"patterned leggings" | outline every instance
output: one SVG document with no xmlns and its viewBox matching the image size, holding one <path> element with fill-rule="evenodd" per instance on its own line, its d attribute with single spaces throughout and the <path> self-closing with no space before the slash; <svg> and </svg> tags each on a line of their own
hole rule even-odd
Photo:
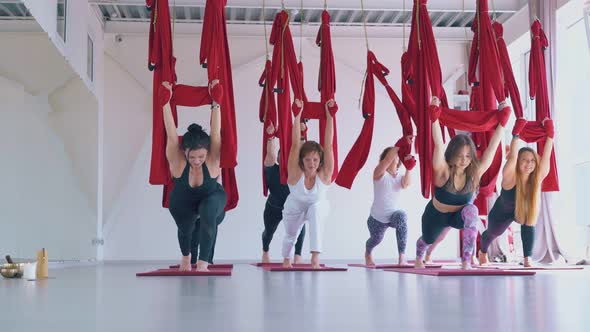
<svg viewBox="0 0 590 332">
<path fill-rule="evenodd" d="M 370 216 L 367 221 L 370 237 L 366 243 L 366 251 L 370 254 L 375 247 L 382 241 L 386 230 L 390 227 L 396 229 L 396 233 L 398 253 L 403 254 L 405 253 L 407 238 L 407 216 L 404 211 L 398 210 L 391 215 L 389 223 L 383 223 Z"/>
</svg>

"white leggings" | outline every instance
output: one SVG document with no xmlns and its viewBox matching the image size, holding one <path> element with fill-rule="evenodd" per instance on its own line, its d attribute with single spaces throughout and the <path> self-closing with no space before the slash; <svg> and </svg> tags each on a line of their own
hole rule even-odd
<svg viewBox="0 0 590 332">
<path fill-rule="evenodd" d="M 294 244 L 305 222 L 308 221 L 307 235 L 310 240 L 310 251 L 315 252 L 321 252 L 322 248 L 322 226 L 329 212 L 329 205 L 327 200 L 321 200 L 313 203 L 309 203 L 293 200 L 285 204 L 285 208 L 283 212 L 283 222 L 285 229 L 285 235 L 282 247 L 282 254 L 284 258 L 288 258 L 292 257 L 293 253 Z"/>
</svg>

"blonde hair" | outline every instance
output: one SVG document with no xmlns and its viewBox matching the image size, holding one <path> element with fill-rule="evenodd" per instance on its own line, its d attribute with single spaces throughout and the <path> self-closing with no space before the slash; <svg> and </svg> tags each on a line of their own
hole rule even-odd
<svg viewBox="0 0 590 332">
<path fill-rule="evenodd" d="M 516 221 L 520 224 L 524 224 L 528 226 L 534 226 L 537 220 L 538 214 L 540 186 L 539 175 L 539 158 L 537 154 L 533 149 L 526 147 L 519 149 L 516 170 L 516 193 L 515 216 Z M 533 156 L 535 160 L 535 170 L 529 175 L 528 180 L 524 181 L 524 175 L 521 171 L 519 166 L 522 154 L 526 153 L 530 152 Z"/>
</svg>

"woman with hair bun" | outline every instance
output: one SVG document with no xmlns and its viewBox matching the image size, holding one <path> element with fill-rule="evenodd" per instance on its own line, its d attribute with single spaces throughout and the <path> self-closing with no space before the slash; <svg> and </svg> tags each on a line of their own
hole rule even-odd
<svg viewBox="0 0 590 332">
<path fill-rule="evenodd" d="M 194 123 L 189 126 L 187 131 L 183 136 L 181 145 L 178 138 L 169 99 L 163 108 L 163 115 L 167 136 L 166 155 L 174 182 L 174 187 L 170 195 L 169 210 L 175 221 L 178 228 L 178 240 L 182 256 L 180 266 L 181 271 L 191 270 L 191 264 L 197 264 L 197 271 L 208 271 L 208 265 L 212 258 L 218 226 L 223 220 L 225 214 L 224 209 L 227 197 L 223 187 L 216 181 L 221 172 L 220 163 L 221 136 L 220 129 L 221 123 L 220 106 L 214 99 L 211 108 L 211 131 L 209 136 L 200 125 Z M 167 81 L 162 83 L 170 92 L 170 99 L 172 95 L 172 89 Z M 219 81 L 213 81 L 209 87 L 210 91 Z"/>
</svg>

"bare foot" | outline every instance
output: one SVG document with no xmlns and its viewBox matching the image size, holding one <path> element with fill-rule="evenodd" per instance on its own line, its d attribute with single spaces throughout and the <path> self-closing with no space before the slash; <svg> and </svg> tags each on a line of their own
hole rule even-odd
<svg viewBox="0 0 590 332">
<path fill-rule="evenodd" d="M 418 257 L 415 261 L 414 267 L 420 269 L 425 268 L 425 263 L 419 258 Z"/>
<path fill-rule="evenodd" d="M 270 257 L 268 252 L 263 252 L 262 259 L 262 263 L 270 263 Z"/>
<path fill-rule="evenodd" d="M 205 272 L 209 271 L 208 268 L 209 263 L 205 261 L 199 260 L 197 262 L 197 266 L 196 270 L 200 272 Z"/>
<path fill-rule="evenodd" d="M 311 263 L 313 269 L 320 269 L 321 267 L 319 261 L 319 252 L 312 252 Z"/>
<path fill-rule="evenodd" d="M 474 254 L 472 257 L 471 255 L 471 265 L 473 266 L 478 264 L 478 260 L 476 258 Z"/>
<path fill-rule="evenodd" d="M 191 264 L 190 259 L 191 261 L 191 256 L 190 254 L 187 256 L 182 256 L 181 261 L 179 267 L 179 271 L 190 271 L 191 269 Z"/>
<path fill-rule="evenodd" d="M 487 254 L 480 251 L 478 253 L 478 257 L 480 266 L 484 266 L 489 265 L 489 263 L 488 259 Z"/>
<path fill-rule="evenodd" d="M 524 267 L 532 267 L 532 265 L 531 258 L 529 257 L 524 257 Z"/>
<path fill-rule="evenodd" d="M 284 258 L 283 263 L 282 267 L 283 266 L 285 268 L 291 268 L 293 267 L 289 258 Z"/>
<path fill-rule="evenodd" d="M 467 261 L 462 261 L 461 269 L 462 268 L 464 270 L 471 270 L 472 268 L 470 261 L 466 260 Z"/>
<path fill-rule="evenodd" d="M 372 254 L 366 252 L 365 255 L 365 264 L 368 266 L 374 266 L 375 264 L 374 260 L 373 262 Z"/>
<path fill-rule="evenodd" d="M 294 264 L 301 264 L 302 258 L 302 256 L 300 255 L 294 255 Z"/>
<path fill-rule="evenodd" d="M 430 254 L 427 253 L 425 257 L 424 262 L 426 264 L 433 264 L 433 261 Z"/>
<path fill-rule="evenodd" d="M 399 255 L 398 264 L 400 265 L 404 265 L 406 264 L 405 255 L 406 254 L 400 253 Z"/>
</svg>

